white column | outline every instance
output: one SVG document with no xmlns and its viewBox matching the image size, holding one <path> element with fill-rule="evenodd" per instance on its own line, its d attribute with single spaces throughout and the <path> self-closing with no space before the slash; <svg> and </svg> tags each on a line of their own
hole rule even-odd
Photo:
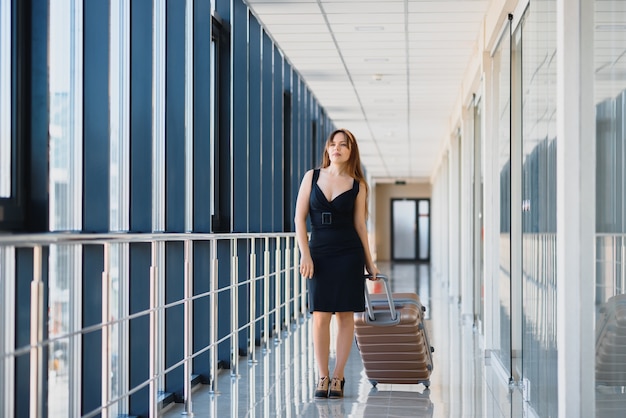
<svg viewBox="0 0 626 418">
<path fill-rule="evenodd" d="M 449 273 L 448 277 L 449 283 L 449 296 L 452 301 L 459 302 L 460 296 L 460 262 L 461 258 L 460 245 L 460 230 L 461 226 L 460 221 L 460 190 L 461 186 L 460 181 L 460 160 L 461 156 L 460 149 L 460 141 L 457 135 L 453 134 L 451 141 L 449 157 L 449 200 L 449 226 L 448 230 L 449 234 L 448 241 L 449 266 L 448 269 Z"/>
<path fill-rule="evenodd" d="M 558 350 L 558 409 L 560 417 L 576 418 L 594 416 L 595 411 L 594 356 L 594 254 L 595 184 L 595 126 L 593 100 L 593 0 L 557 0 L 557 225 L 557 328 Z"/>
</svg>

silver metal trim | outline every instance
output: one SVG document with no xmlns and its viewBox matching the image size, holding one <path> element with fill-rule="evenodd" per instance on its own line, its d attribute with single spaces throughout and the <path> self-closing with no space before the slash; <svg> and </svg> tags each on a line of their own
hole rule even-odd
<svg viewBox="0 0 626 418">
<path fill-rule="evenodd" d="M 0 132 L 0 197 L 11 197 L 12 169 L 12 162 L 11 123 L 12 117 L 11 96 L 11 79 L 12 75 L 11 68 L 11 58 L 12 54 L 11 43 L 12 24 L 11 17 L 11 0 L 0 0 L 0 93 Z"/>
<path fill-rule="evenodd" d="M 270 289 L 270 261 L 269 240 L 266 236 L 265 241 L 263 282 L 264 290 L 263 313 L 263 324 L 262 345 L 265 352 L 271 351 L 269 345 L 269 336 L 270 332 L 269 313 Z"/>
<path fill-rule="evenodd" d="M 218 270 L 217 247 L 217 240 L 212 240 L 210 252 L 211 262 L 210 292 L 210 322 L 209 326 L 210 334 L 210 366 L 209 387 L 210 393 L 217 394 L 217 375 L 218 371 L 217 350 L 217 331 L 218 323 L 217 319 L 218 313 L 218 300 L 217 296 L 218 286 Z"/>
<path fill-rule="evenodd" d="M 158 367 L 158 349 L 156 345 L 158 329 L 158 290 L 159 286 L 158 279 L 158 253 L 157 242 L 151 244 L 151 258 L 149 291 L 150 295 L 149 330 L 149 336 L 150 340 L 149 349 L 149 407 L 150 417 L 154 417 L 158 416 L 158 383 L 157 379 Z"/>
<path fill-rule="evenodd" d="M 166 42 L 165 38 L 166 28 L 166 0 L 154 0 L 153 31 L 153 73 L 152 88 L 153 98 L 152 121 L 152 215 L 152 231 L 163 231 L 165 227 L 165 123 L 166 79 Z"/>
<path fill-rule="evenodd" d="M 376 276 L 378 280 L 382 280 L 384 285 L 385 292 L 387 299 L 391 316 L 391 320 L 394 321 L 397 319 L 397 315 L 395 307 L 393 300 L 392 294 L 387 276 L 378 274 Z M 374 311 L 373 311 L 367 287 L 366 287 L 364 292 L 365 296 L 367 313 L 368 313 L 368 318 L 372 321 L 376 320 Z M 371 279 L 372 275 L 366 275 L 366 279 Z"/>
<path fill-rule="evenodd" d="M 250 273 L 249 294 L 249 330 L 248 353 L 248 360 L 251 364 L 257 362 L 256 357 L 256 346 L 255 342 L 256 334 L 256 287 L 257 283 L 256 272 L 256 264 L 257 260 L 256 255 L 256 238 L 250 238 L 250 254 L 249 269 Z"/>
<path fill-rule="evenodd" d="M 43 339 L 43 293 L 42 270 L 42 246 L 37 246 L 33 248 L 33 279 L 31 283 L 30 314 L 30 404 L 29 413 L 31 418 L 37 418 L 42 417 L 44 413 L 43 408 L 43 358 L 41 343 Z"/>
<path fill-rule="evenodd" d="M 110 229 L 114 231 L 124 231 L 129 229 L 129 214 L 130 126 L 130 2 L 123 0 L 113 0 L 110 6 L 111 31 L 110 36 L 110 130 L 110 171 L 110 195 L 111 209 L 117 208 L 117 211 L 110 210 Z"/>
<path fill-rule="evenodd" d="M 14 383 L 15 373 L 15 356 L 4 356 L 15 348 L 15 321 L 7 321 L 3 323 L 3 329 L 0 329 L 0 353 L 3 357 L 0 361 L 0 379 L 5 389 L 0 392 L 0 412 L 5 416 L 10 417 L 14 416 L 15 387 Z M 5 248 L 0 248 L 0 272 L 5 279 L 0 282 L 0 289 L 2 293 L 0 300 L 2 303 L 0 310 L 4 312 L 4 318 L 10 318 L 14 315 L 15 309 L 15 305 L 7 301 L 15 301 L 15 250 L 12 246 Z"/>
<path fill-rule="evenodd" d="M 291 297 L 290 292 L 292 287 L 291 284 L 291 258 L 290 239 L 288 236 L 285 240 L 285 270 L 284 301 L 285 305 L 284 312 L 284 331 L 286 335 L 290 334 L 292 318 L 291 315 Z"/>
<path fill-rule="evenodd" d="M 274 326 L 274 342 L 281 342 L 281 324 L 282 326 L 281 317 L 281 280 L 282 264 L 281 239 L 279 236 L 276 240 L 275 259 L 275 270 L 274 279 L 275 283 L 274 306 L 275 315 Z"/>
<path fill-rule="evenodd" d="M 192 361 L 193 347 L 193 283 L 194 279 L 193 274 L 193 242 L 189 240 L 184 243 L 184 330 L 184 415 L 189 416 L 193 416 L 192 394 L 192 381 L 193 365 Z"/>
<path fill-rule="evenodd" d="M 237 239 L 231 240 L 231 273 L 230 271 L 231 283 L 230 294 L 231 298 L 230 302 L 231 318 L 231 337 L 230 341 L 231 345 L 231 352 L 230 356 L 231 366 L 231 377 L 239 377 L 239 338 L 238 291 L 239 282 L 238 271 Z"/>
<path fill-rule="evenodd" d="M 111 394 L 111 349 L 110 345 L 111 339 L 109 317 L 110 319 L 110 276 L 109 272 L 110 256 L 110 244 L 106 243 L 103 247 L 103 265 L 102 280 L 101 284 L 102 288 L 102 296 L 101 310 L 102 314 L 101 347 L 101 404 L 103 405 L 102 414 L 103 417 L 108 417 L 109 413 L 108 404 Z"/>
<path fill-rule="evenodd" d="M 194 168 L 193 159 L 194 131 L 193 133 L 194 121 L 194 94 L 193 90 L 194 86 L 194 1 L 186 1 L 185 18 L 185 231 L 193 231 L 193 174 Z"/>
</svg>

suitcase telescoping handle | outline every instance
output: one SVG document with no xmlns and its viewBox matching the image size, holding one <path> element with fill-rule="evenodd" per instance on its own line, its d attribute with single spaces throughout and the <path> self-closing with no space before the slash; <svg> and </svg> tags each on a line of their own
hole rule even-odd
<svg viewBox="0 0 626 418">
<path fill-rule="evenodd" d="M 396 319 L 396 312 L 395 305 L 393 302 L 392 294 L 389 287 L 389 281 L 386 275 L 378 274 L 376 276 L 376 280 L 382 280 L 387 298 L 391 315 L 391 318 L 394 322 Z M 375 321 L 375 316 L 370 299 L 368 290 L 366 285 L 364 293 L 365 295 L 366 305 L 368 316 L 371 321 Z M 366 279 L 373 280 L 373 276 L 370 274 L 366 274 L 365 277 Z"/>
</svg>

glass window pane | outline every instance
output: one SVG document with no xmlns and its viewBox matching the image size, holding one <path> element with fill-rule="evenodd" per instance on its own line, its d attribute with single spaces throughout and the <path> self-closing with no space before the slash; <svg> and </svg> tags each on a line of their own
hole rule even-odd
<svg viewBox="0 0 626 418">
<path fill-rule="evenodd" d="M 81 2 L 76 0 L 50 0 L 50 45 L 55 45 L 49 51 L 50 129 L 50 230 L 80 230 L 81 226 L 82 141 L 82 20 Z"/>
<path fill-rule="evenodd" d="M 393 202 L 393 235 L 394 239 L 393 246 L 394 252 L 393 259 L 414 259 L 416 252 L 415 244 L 416 244 L 415 236 L 416 228 L 415 222 L 416 216 L 416 202 L 413 200 L 397 200 Z"/>
<path fill-rule="evenodd" d="M 49 103 L 50 167 L 49 171 L 50 215 L 49 227 L 51 231 L 79 231 L 82 227 L 82 197 L 83 75 L 82 62 L 83 40 L 83 9 L 81 0 L 49 0 L 49 44 L 54 46 L 49 49 Z M 50 309 L 50 338 L 58 338 L 49 352 L 49 363 L 48 378 L 52 382 L 48 394 L 48 416 L 71 416 L 78 415 L 80 388 L 72 377 L 78 368 L 79 337 L 63 337 L 74 330 L 77 325 L 73 302 L 80 291 L 77 279 L 81 270 L 81 253 L 77 247 L 65 246 L 51 246 L 49 258 L 49 285 L 48 302 Z"/>
<path fill-rule="evenodd" d="M 522 59 L 522 153 L 523 157 L 522 176 L 522 303 L 523 375 L 527 385 L 531 388 L 527 395 L 529 404 L 539 416 L 557 416 L 558 381 L 556 312 L 557 300 L 556 277 L 556 109 L 556 59 L 546 58 L 556 56 L 556 2 L 552 0 L 541 0 L 532 2 L 522 23 L 521 55 Z"/>
<path fill-rule="evenodd" d="M 596 416 L 609 416 L 616 413 L 613 405 L 624 405 L 626 394 L 623 389 L 626 384 L 626 367 L 624 362 L 619 360 L 626 348 L 621 334 L 623 329 L 618 322 L 619 312 L 626 302 L 626 206 L 626 58 L 623 53 L 626 42 L 626 31 L 624 25 L 626 14 L 625 2 L 619 0 L 607 1 L 595 0 L 594 5 L 594 81 L 596 128 L 596 275 L 596 327 L 595 333 L 596 345 L 595 370 L 596 394 Z"/>
<path fill-rule="evenodd" d="M 499 201 L 500 237 L 497 258 L 499 262 L 499 275 L 494 283 L 493 296 L 498 299 L 492 304 L 498 310 L 491 313 L 494 319 L 492 333 L 494 337 L 494 353 L 506 369 L 510 371 L 510 356 L 511 352 L 510 341 L 511 332 L 510 323 L 510 312 L 511 308 L 510 293 L 510 190 L 511 183 L 510 162 L 511 155 L 510 142 L 510 43 L 509 28 L 508 25 L 493 57 L 492 64 L 493 77 L 494 105 L 498 150 L 498 170 L 500 174 L 499 185 Z"/>
</svg>

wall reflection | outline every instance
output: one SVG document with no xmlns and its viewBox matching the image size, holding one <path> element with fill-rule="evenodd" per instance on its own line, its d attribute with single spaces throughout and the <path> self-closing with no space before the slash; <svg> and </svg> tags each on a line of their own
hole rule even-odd
<svg viewBox="0 0 626 418">
<path fill-rule="evenodd" d="M 595 368 L 596 390 L 596 417 L 621 416 L 626 407 L 626 303 L 625 287 L 626 267 L 626 150 L 625 142 L 626 98 L 626 41 L 625 20 L 626 8 L 623 1 L 604 1 L 596 0 L 594 6 L 594 88 L 596 111 L 596 252 L 595 256 L 596 272 L 596 330 L 595 334 L 596 348 Z"/>
</svg>

